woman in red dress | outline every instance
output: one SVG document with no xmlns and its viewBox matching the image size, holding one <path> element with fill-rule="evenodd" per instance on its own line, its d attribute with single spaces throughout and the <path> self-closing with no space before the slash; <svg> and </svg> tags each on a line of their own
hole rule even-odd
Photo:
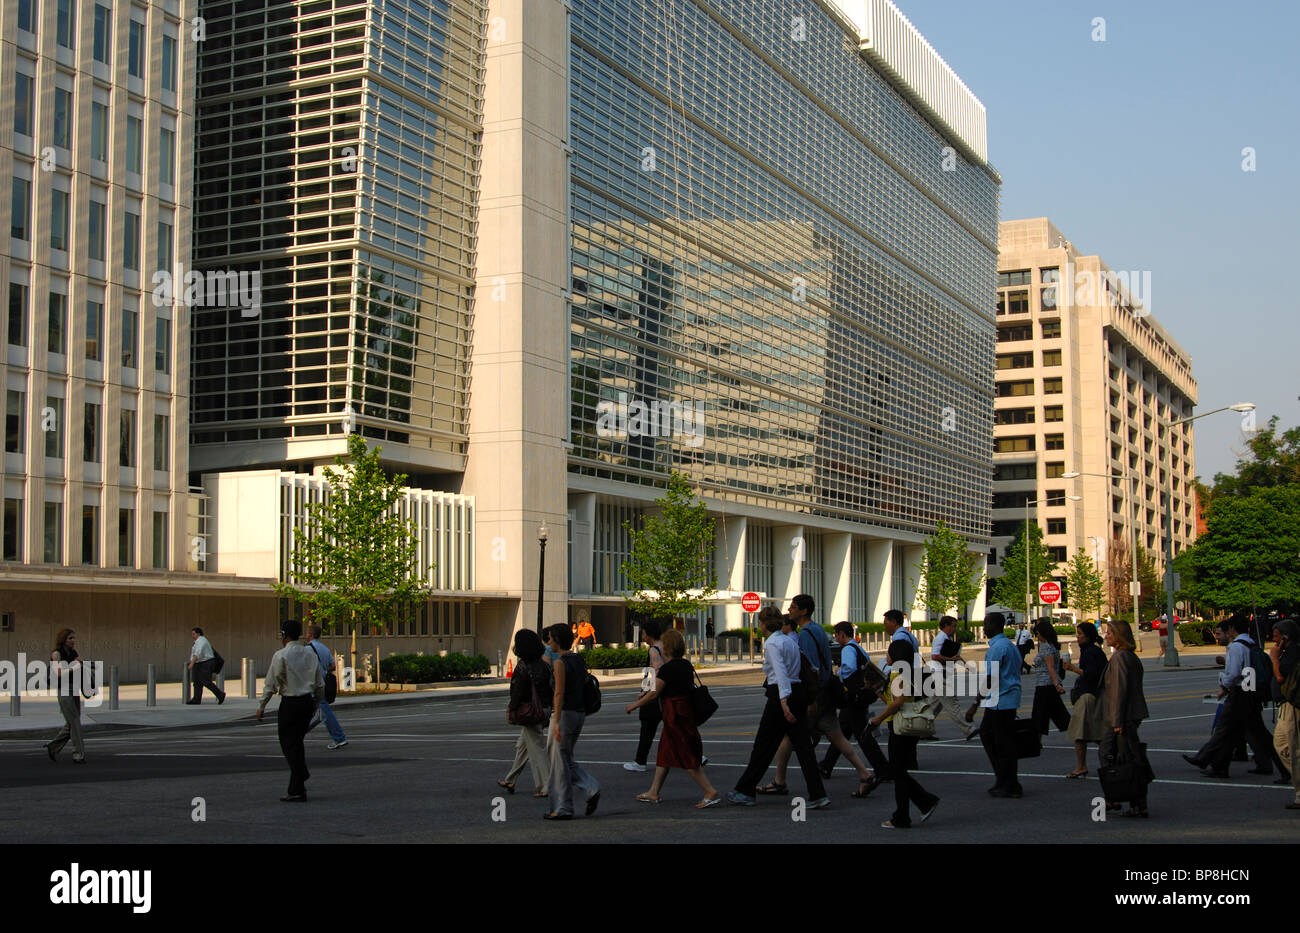
<svg viewBox="0 0 1300 933">
<path fill-rule="evenodd" d="M 668 659 L 657 671 L 655 689 L 641 697 L 632 708 L 656 701 L 661 704 L 663 727 L 659 740 L 654 780 L 649 790 L 636 796 L 639 801 L 658 804 L 662 787 L 670 770 L 683 767 L 705 795 L 694 807 L 698 810 L 719 804 L 722 798 L 702 771 L 702 741 L 695 723 L 690 698 L 695 676 L 694 668 L 685 658 L 685 640 L 679 631 L 671 629 L 663 633 L 660 645 Z"/>
</svg>

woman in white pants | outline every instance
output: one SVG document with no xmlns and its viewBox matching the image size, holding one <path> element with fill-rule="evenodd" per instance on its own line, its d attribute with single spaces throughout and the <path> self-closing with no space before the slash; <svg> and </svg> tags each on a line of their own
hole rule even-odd
<svg viewBox="0 0 1300 933">
<path fill-rule="evenodd" d="M 551 667 L 543 658 L 544 648 L 540 637 L 534 631 L 523 629 L 516 633 L 513 650 L 519 662 L 512 675 L 507 713 L 509 721 L 520 726 L 514 763 L 504 779 L 496 783 L 513 795 L 516 779 L 526 764 L 530 766 L 535 786 L 534 798 L 547 798 L 550 779 L 550 761 L 547 728 L 551 715 L 551 704 L 554 692 Z"/>
</svg>

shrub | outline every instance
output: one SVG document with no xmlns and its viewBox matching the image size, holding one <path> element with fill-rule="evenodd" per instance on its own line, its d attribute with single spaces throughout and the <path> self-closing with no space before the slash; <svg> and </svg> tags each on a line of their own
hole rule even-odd
<svg viewBox="0 0 1300 933">
<path fill-rule="evenodd" d="M 1178 636 L 1184 644 L 1191 646 L 1196 645 L 1217 645 L 1214 634 L 1218 627 L 1218 623 L 1211 621 L 1202 622 L 1179 622 L 1175 629 Z"/>
<path fill-rule="evenodd" d="M 403 684 L 414 683 L 430 683 L 465 679 L 488 674 L 492 666 L 485 655 L 468 656 L 454 652 L 446 656 L 406 654 L 389 656 L 380 661 L 380 678 L 386 682 Z"/>
<path fill-rule="evenodd" d="M 589 669 L 604 669 L 643 668 L 649 665 L 648 649 L 606 648 L 599 647 L 582 651 L 580 654 Z"/>
</svg>

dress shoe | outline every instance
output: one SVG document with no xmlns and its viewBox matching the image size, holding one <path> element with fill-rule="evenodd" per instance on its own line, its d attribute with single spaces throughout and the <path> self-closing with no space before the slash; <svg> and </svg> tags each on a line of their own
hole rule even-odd
<svg viewBox="0 0 1300 933">
<path fill-rule="evenodd" d="M 585 812 L 585 816 L 591 816 L 596 812 L 600 799 L 600 792 L 598 791 L 587 800 Z"/>
<path fill-rule="evenodd" d="M 1291 784 L 1291 779 L 1289 775 L 1280 775 L 1271 782 L 1275 785 L 1287 785 Z"/>
<path fill-rule="evenodd" d="M 543 819 L 550 821 L 570 821 L 574 818 L 572 814 L 563 814 L 551 812 L 543 815 Z"/>
<path fill-rule="evenodd" d="M 57 761 L 57 753 L 51 745 L 47 744 L 45 747 L 48 755 L 51 761 Z"/>
<path fill-rule="evenodd" d="M 1201 769 L 1200 774 L 1205 777 L 1220 779 L 1229 779 L 1230 775 L 1227 770 L 1219 771 L 1207 767 Z"/>
<path fill-rule="evenodd" d="M 287 795 L 280 798 L 280 802 L 305 802 L 307 799 L 306 793 L 298 794 Z"/>
<path fill-rule="evenodd" d="M 1262 767 L 1255 767 L 1247 772 L 1251 774 L 1268 775 L 1273 775 L 1273 769 L 1270 767 L 1266 768 Z"/>
<path fill-rule="evenodd" d="M 223 692 L 218 698 L 218 705 L 223 704 L 225 700 L 227 695 Z"/>
<path fill-rule="evenodd" d="M 199 705 L 201 701 L 197 700 L 189 700 L 191 701 L 186 701 L 186 705 Z"/>
<path fill-rule="evenodd" d="M 1194 756 L 1189 754 L 1183 754 L 1181 757 L 1189 764 L 1196 768 L 1200 769 L 1205 767 L 1204 763 L 1199 760 Z"/>
</svg>

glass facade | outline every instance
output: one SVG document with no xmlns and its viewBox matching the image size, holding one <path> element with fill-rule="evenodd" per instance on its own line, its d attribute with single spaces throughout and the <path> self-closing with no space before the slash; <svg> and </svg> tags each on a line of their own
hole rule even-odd
<svg viewBox="0 0 1300 933">
<path fill-rule="evenodd" d="M 261 308 L 255 316 L 240 307 L 195 307 L 192 334 L 192 439 L 196 446 L 337 435 L 341 449 L 347 410 L 363 434 L 408 446 L 412 457 L 466 453 L 468 390 L 487 17 L 487 0 L 451 4 L 448 0 L 334 0 L 313 5 L 273 0 L 253 11 L 230 1 L 201 3 L 208 31 L 200 53 L 195 266 L 261 272 Z"/>
<path fill-rule="evenodd" d="M 689 1 L 574 0 L 571 27 L 571 472 L 637 484 L 659 484 L 669 470 L 683 471 L 709 496 L 908 531 L 931 531 L 939 517 L 969 537 L 987 538 L 990 514 L 994 325 L 999 179 L 989 167 L 944 157 L 950 143 L 847 42 L 844 26 L 815 4 L 802 11 L 806 32 L 795 40 L 788 9 L 773 0 L 732 0 L 710 4 L 714 16 Z M 661 406 L 654 417 L 610 421 L 610 412 L 634 412 L 637 403 Z"/>
</svg>

